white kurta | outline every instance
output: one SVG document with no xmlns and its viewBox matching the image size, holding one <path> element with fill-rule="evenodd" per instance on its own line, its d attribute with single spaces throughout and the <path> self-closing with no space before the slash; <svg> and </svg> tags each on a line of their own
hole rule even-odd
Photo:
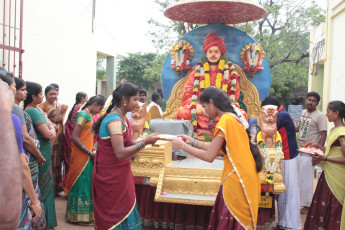
<svg viewBox="0 0 345 230">
<path fill-rule="evenodd" d="M 299 180 L 300 186 L 299 184 L 300 201 L 300 205 L 306 207 L 310 207 L 312 201 L 313 193 L 313 178 L 314 168 L 312 165 L 312 158 L 309 156 L 302 156 L 300 157 L 299 166 Z"/>
<path fill-rule="evenodd" d="M 297 230 L 301 230 L 300 206 L 299 183 L 299 169 L 298 165 L 299 165 L 300 156 L 299 155 L 294 158 L 290 160 L 283 160 L 281 163 L 281 176 L 282 174 L 284 184 L 286 188 L 284 192 L 278 195 L 278 217 L 279 223 L 278 223 L 280 227 L 290 229 Z"/>
</svg>

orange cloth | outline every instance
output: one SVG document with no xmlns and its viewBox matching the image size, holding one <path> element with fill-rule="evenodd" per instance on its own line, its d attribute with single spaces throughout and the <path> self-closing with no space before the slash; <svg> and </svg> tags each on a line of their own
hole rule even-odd
<svg viewBox="0 0 345 230">
<path fill-rule="evenodd" d="M 191 71 L 187 77 L 187 80 L 184 86 L 181 102 L 181 106 L 177 111 L 177 119 L 182 120 L 192 120 L 191 116 L 191 112 L 190 105 L 192 98 L 193 95 L 194 77 L 196 69 L 195 70 L 195 66 Z M 204 129 L 208 129 L 209 117 L 200 115 L 197 115 L 197 118 L 198 128 Z M 210 84 L 211 86 L 215 86 L 216 82 L 217 70 L 210 70 Z M 237 85 L 235 98 L 237 102 L 240 95 L 240 86 L 238 83 Z M 227 95 L 230 95 L 231 83 L 230 83 L 228 87 L 228 90 Z M 200 98 L 200 96 L 201 92 L 199 90 L 198 94 L 198 98 Z M 219 119 L 215 119 L 216 122 Z"/>
<path fill-rule="evenodd" d="M 221 130 L 225 136 L 226 146 L 226 154 L 224 157 L 224 167 L 222 175 L 223 194 L 224 200 L 230 212 L 242 226 L 248 229 L 256 229 L 261 189 L 259 175 L 256 169 L 256 165 L 250 149 L 248 136 L 246 131 L 240 123 L 230 114 L 225 114 L 220 119 L 214 131 L 214 137 Z"/>
<path fill-rule="evenodd" d="M 204 53 L 206 54 L 208 49 L 212 47 L 213 46 L 217 46 L 219 49 L 222 55 L 224 55 L 226 51 L 226 49 L 225 45 L 224 40 L 217 35 L 213 33 L 209 33 L 211 34 L 208 34 L 203 43 L 203 45 Z"/>
<path fill-rule="evenodd" d="M 79 147 L 77 147 L 73 141 L 71 141 L 72 149 L 70 164 L 70 166 L 66 183 L 65 188 L 65 192 L 67 195 L 80 175 L 82 173 L 90 158 L 90 156 L 86 153 L 82 151 Z M 82 129 L 79 135 L 79 137 L 81 141 L 88 150 L 93 151 L 93 141 L 94 135 L 92 131 L 92 127 L 93 123 L 92 120 L 83 125 Z"/>
</svg>

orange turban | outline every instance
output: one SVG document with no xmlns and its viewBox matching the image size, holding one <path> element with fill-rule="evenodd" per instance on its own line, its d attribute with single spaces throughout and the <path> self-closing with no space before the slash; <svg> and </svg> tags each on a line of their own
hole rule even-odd
<svg viewBox="0 0 345 230">
<path fill-rule="evenodd" d="M 212 47 L 213 46 L 217 46 L 219 49 L 222 55 L 224 55 L 226 51 L 226 49 L 225 45 L 224 40 L 217 35 L 213 33 L 211 33 L 207 35 L 203 44 L 204 53 L 206 54 L 208 49 Z"/>
</svg>

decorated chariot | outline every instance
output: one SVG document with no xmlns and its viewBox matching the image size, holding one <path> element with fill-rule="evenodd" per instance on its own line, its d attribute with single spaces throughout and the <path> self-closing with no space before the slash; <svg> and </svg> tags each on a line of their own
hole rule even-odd
<svg viewBox="0 0 345 230">
<path fill-rule="evenodd" d="M 274 214 L 273 194 L 282 193 L 285 189 L 280 172 L 280 162 L 283 158 L 280 136 L 276 129 L 272 135 L 272 125 L 276 118 L 276 107 L 261 111 L 260 101 L 268 95 L 271 81 L 269 66 L 262 47 L 253 40 L 246 32 L 229 25 L 257 20 L 266 16 L 266 11 L 261 7 L 247 0 L 208 0 L 182 0 L 168 7 L 164 15 L 173 20 L 202 25 L 188 33 L 173 45 L 164 63 L 161 78 L 164 97 L 168 98 L 166 111 L 162 116 L 165 120 L 167 125 L 176 120 L 191 120 L 194 137 L 201 141 L 205 141 L 210 136 L 217 121 L 208 119 L 198 107 L 198 97 L 203 90 L 210 86 L 215 86 L 225 91 L 237 109 L 241 111 L 243 118 L 249 121 L 248 126 L 259 123 L 261 127 L 270 127 L 270 132 L 266 132 L 265 128 L 259 133 L 256 140 L 261 150 L 264 160 L 265 166 L 260 173 L 262 195 L 259 213 L 258 225 L 264 225 Z M 156 224 L 162 227 L 162 223 L 177 225 L 190 222 L 172 213 L 197 206 L 201 208 L 193 208 L 195 216 L 190 218 L 197 219 L 202 216 L 206 219 L 214 203 L 220 184 L 220 180 L 223 168 L 223 161 L 218 159 L 211 163 L 207 163 L 192 157 L 177 161 L 172 161 L 173 151 L 171 142 L 160 140 L 153 146 L 148 146 L 137 154 L 132 162 L 132 170 L 137 182 L 137 200 L 141 217 L 144 219 L 144 225 Z M 207 56 L 208 49 L 214 45 L 218 46 L 221 53 L 217 69 L 210 69 L 211 58 Z M 208 224 L 204 223 L 193 223 L 197 226 Z M 204 210 L 201 215 L 197 210 Z M 182 209 L 178 204 L 185 205 Z"/>
</svg>

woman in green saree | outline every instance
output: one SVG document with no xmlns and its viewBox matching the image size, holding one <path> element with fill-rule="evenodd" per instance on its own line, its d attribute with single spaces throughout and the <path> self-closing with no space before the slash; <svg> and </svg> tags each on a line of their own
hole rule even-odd
<svg viewBox="0 0 345 230">
<path fill-rule="evenodd" d="M 326 141 L 326 148 L 315 143 L 310 142 L 305 145 L 307 147 L 315 147 L 321 149 L 326 154 L 313 156 L 313 163 L 322 162 L 323 166 L 323 171 L 319 179 L 317 187 L 306 219 L 304 228 L 305 230 L 324 229 L 334 230 L 345 229 L 345 211 L 343 209 L 345 194 L 345 126 L 344 122 L 345 114 L 345 104 L 340 101 L 333 101 L 328 104 L 326 115 L 329 121 L 334 123 L 334 129 L 333 127 Z"/>
<path fill-rule="evenodd" d="M 55 134 L 54 130 L 48 128 L 48 122 L 46 117 L 44 113 L 38 106 L 43 100 L 43 94 L 41 85 L 33 82 L 26 82 L 27 92 L 27 97 L 24 101 L 24 106 L 25 110 L 29 115 L 33 123 L 35 132 L 40 143 L 40 147 L 39 149 L 41 153 L 46 160 L 38 169 L 39 171 L 39 186 L 41 191 L 42 199 L 43 204 L 46 217 L 46 229 L 52 229 L 57 226 L 54 198 L 53 183 L 53 178 L 51 162 L 51 144 L 50 139 L 54 138 Z"/>
<path fill-rule="evenodd" d="M 92 132 L 93 116 L 97 115 L 103 108 L 105 101 L 105 97 L 101 96 L 92 96 L 82 108 L 82 111 L 77 114 L 75 121 L 75 127 L 71 137 L 72 141 L 72 150 L 69 171 L 65 187 L 65 193 L 68 194 L 65 219 L 71 222 L 88 225 L 93 225 L 94 217 L 94 208 L 92 196 L 92 188 L 93 158 L 94 158 L 93 147 L 94 133 Z"/>
</svg>

